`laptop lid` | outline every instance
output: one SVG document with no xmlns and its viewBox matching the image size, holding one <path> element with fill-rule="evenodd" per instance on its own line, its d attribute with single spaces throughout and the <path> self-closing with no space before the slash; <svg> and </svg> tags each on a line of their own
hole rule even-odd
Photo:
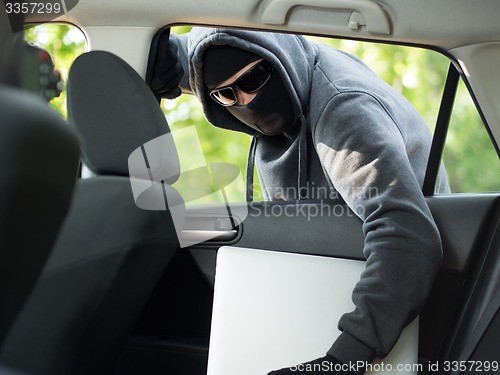
<svg viewBox="0 0 500 375">
<path fill-rule="evenodd" d="M 337 327 L 340 316 L 355 309 L 350 295 L 364 268 L 364 261 L 351 260 L 235 247 L 221 247 L 218 251 L 208 369 L 208 375 L 264 375 L 273 370 L 292 366 L 324 356 L 340 332 Z M 368 374 L 387 374 L 416 375 L 418 368 L 418 320 L 414 320 L 404 331 L 397 344 L 388 357 L 376 360 Z"/>
</svg>

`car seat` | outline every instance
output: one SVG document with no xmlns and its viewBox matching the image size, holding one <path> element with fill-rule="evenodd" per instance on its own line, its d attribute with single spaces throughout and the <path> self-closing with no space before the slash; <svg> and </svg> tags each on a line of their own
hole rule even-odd
<svg viewBox="0 0 500 375">
<path fill-rule="evenodd" d="M 107 52 L 97 51 L 82 55 L 73 63 L 68 80 L 68 116 L 81 141 L 84 163 L 96 176 L 78 181 L 71 207 L 53 251 L 34 290 L 9 335 L 0 358 L 5 364 L 35 375 L 80 374 L 112 374 L 125 343 L 153 289 L 179 245 L 172 218 L 168 210 L 142 210 L 135 203 L 128 171 L 128 156 L 145 142 L 169 133 L 167 122 L 153 94 L 137 73 L 120 58 Z M 169 164 L 177 165 L 175 147 L 171 144 Z"/>
<path fill-rule="evenodd" d="M 22 33 L 15 34 L 10 30 L 7 14 L 0 14 L 0 307 L 0 347 L 8 330 L 39 275 L 56 238 L 57 233 L 69 207 L 69 203 L 76 179 L 79 160 L 79 147 L 75 136 L 60 116 L 44 102 L 32 94 L 18 88 L 20 84 L 19 79 L 20 62 L 25 44 Z M 22 15 L 13 13 L 11 21 L 18 22 L 22 27 Z"/>
<path fill-rule="evenodd" d="M 79 159 L 79 147 L 75 136 L 61 117 L 44 102 L 33 95 L 12 87 L 0 86 L 0 276 L 0 344 L 37 279 L 56 239 L 57 234 L 68 209 L 77 174 Z"/>
</svg>

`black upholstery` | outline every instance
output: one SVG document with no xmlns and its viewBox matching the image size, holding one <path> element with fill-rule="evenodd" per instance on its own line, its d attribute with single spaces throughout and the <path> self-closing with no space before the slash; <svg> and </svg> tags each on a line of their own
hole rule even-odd
<svg viewBox="0 0 500 375">
<path fill-rule="evenodd" d="M 9 15 L 4 12 L 0 12 L 0 84 L 4 85 L 19 86 L 19 62 L 22 55 L 23 33 L 13 33 L 11 28 L 22 30 L 24 15 L 20 13 L 16 14 L 13 12 Z"/>
<path fill-rule="evenodd" d="M 442 360 L 451 361 L 485 361 L 500 360 L 498 346 L 488 345 L 493 342 L 497 343 L 500 332 L 500 310 L 499 306 L 500 280 L 500 197 L 498 195 L 491 205 L 489 213 L 482 224 L 482 231 L 478 233 L 478 238 L 475 245 L 476 249 L 469 266 L 470 270 L 467 276 L 463 294 L 459 303 L 453 325 L 449 330 L 448 341 L 444 346 L 445 351 L 442 355 Z"/>
<path fill-rule="evenodd" d="M 5 367 L 0 365 L 0 374 L 5 375 L 28 375 L 17 371 L 10 368 Z"/>
<path fill-rule="evenodd" d="M 40 280 L 12 330 L 1 358 L 7 364 L 33 374 L 58 374 L 85 375 L 111 374 L 129 335 L 145 303 L 178 246 L 178 242 L 170 212 L 164 210 L 154 211 L 141 210 L 135 204 L 127 169 L 127 159 L 131 152 L 146 142 L 169 131 L 165 118 L 154 97 L 135 71 L 115 55 L 103 52 L 91 52 L 78 58 L 71 69 L 68 86 L 68 106 L 70 123 L 74 125 L 81 139 L 85 161 L 98 176 L 82 180 L 77 183 L 71 207 L 53 251 L 44 269 Z"/>
<path fill-rule="evenodd" d="M 24 301 L 34 284 L 56 239 L 57 233 L 68 210 L 71 195 L 76 179 L 79 157 L 79 148 L 75 136 L 60 116 L 37 97 L 13 88 L 0 86 L 0 288 L 0 344 Z"/>
<path fill-rule="evenodd" d="M 153 139 L 169 132 L 165 117 L 151 91 L 139 75 L 122 60 L 111 54 L 101 51 L 96 51 L 80 56 L 72 68 L 68 86 L 68 113 L 72 124 L 77 130 L 81 138 L 84 159 L 87 166 L 94 172 L 101 175 L 108 174 L 129 177 L 128 158 L 136 148 Z M 171 169 L 179 169 L 176 149 L 166 150 L 165 160 L 171 163 Z"/>
</svg>

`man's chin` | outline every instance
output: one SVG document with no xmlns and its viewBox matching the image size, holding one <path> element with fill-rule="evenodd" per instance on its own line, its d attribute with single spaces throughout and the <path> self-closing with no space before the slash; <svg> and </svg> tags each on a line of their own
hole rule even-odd
<svg viewBox="0 0 500 375">
<path fill-rule="evenodd" d="M 261 121 L 254 123 L 255 129 L 262 133 L 263 135 L 270 136 L 275 136 L 283 133 L 284 128 L 283 119 L 277 114 L 271 114 Z"/>
</svg>

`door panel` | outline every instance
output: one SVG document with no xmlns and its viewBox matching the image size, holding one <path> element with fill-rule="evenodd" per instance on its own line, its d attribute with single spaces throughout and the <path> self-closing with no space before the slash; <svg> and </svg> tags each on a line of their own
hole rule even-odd
<svg viewBox="0 0 500 375">
<path fill-rule="evenodd" d="M 435 220 L 439 228 L 443 245 L 443 250 L 444 254 L 442 269 L 463 274 L 467 272 L 476 248 L 485 237 L 483 237 L 489 229 L 494 211 L 498 209 L 498 202 L 499 198 L 498 194 L 455 194 L 451 195 L 436 196 L 426 199 L 429 205 Z"/>
<path fill-rule="evenodd" d="M 158 286 L 133 335 L 129 347 L 122 357 L 130 371 L 132 359 L 141 357 L 133 347 L 146 336 L 154 337 L 156 345 L 149 345 L 148 366 L 153 366 L 155 351 L 158 358 L 158 370 L 165 371 L 165 351 L 157 350 L 168 343 L 169 351 L 180 353 L 196 362 L 207 359 L 211 310 L 217 250 L 221 245 L 232 245 L 242 247 L 362 260 L 363 239 L 362 222 L 340 201 L 328 202 L 253 203 L 248 206 L 248 216 L 236 229 L 237 235 L 227 242 L 217 238 L 179 252 L 176 257 L 179 261 L 173 263 L 166 272 L 163 282 Z M 452 345 L 444 339 L 450 337 L 453 323 L 464 304 L 462 300 L 468 284 L 477 272 L 477 265 L 495 233 L 500 205 L 500 194 L 458 195 L 428 197 L 428 202 L 442 236 L 444 260 L 428 302 L 420 316 L 420 333 L 419 356 L 422 362 L 435 361 L 447 345 Z M 196 207 L 194 221 L 198 223 L 189 230 L 214 228 L 220 218 L 210 214 L 211 208 L 202 209 Z M 206 373 L 206 365 L 193 375 Z M 117 374 L 147 373 L 149 372 L 121 372 Z M 204 352 L 200 358 L 200 342 Z M 172 363 L 178 360 L 172 355 Z M 144 344 L 140 355 L 144 354 Z"/>
<path fill-rule="evenodd" d="M 200 274 L 188 252 L 183 249 L 176 253 L 150 298 L 132 334 L 119 362 L 115 373 L 121 375 L 191 374 L 196 375 L 205 374 L 207 365 L 213 295 L 213 291 Z"/>
<path fill-rule="evenodd" d="M 278 203 L 260 202 L 250 204 L 247 217 L 242 224 L 238 238 L 225 244 L 234 244 L 240 247 L 245 247 L 317 255 L 321 255 L 360 260 L 365 259 L 362 252 L 364 240 L 361 221 L 344 203 L 333 201 L 329 203 Z M 486 227 L 497 202 L 500 198 L 497 194 L 486 194 L 482 195 L 446 195 L 426 198 L 441 233 L 444 251 L 442 270 L 459 274 L 465 274 L 473 251 Z M 200 268 L 206 271 L 211 269 L 210 279 L 215 278 L 215 256 L 217 247 L 204 242 L 202 250 L 193 247 L 191 251 Z M 213 256 L 200 255 L 207 252 L 213 252 Z M 202 264 L 206 261 L 211 261 L 211 266 Z"/>
</svg>

